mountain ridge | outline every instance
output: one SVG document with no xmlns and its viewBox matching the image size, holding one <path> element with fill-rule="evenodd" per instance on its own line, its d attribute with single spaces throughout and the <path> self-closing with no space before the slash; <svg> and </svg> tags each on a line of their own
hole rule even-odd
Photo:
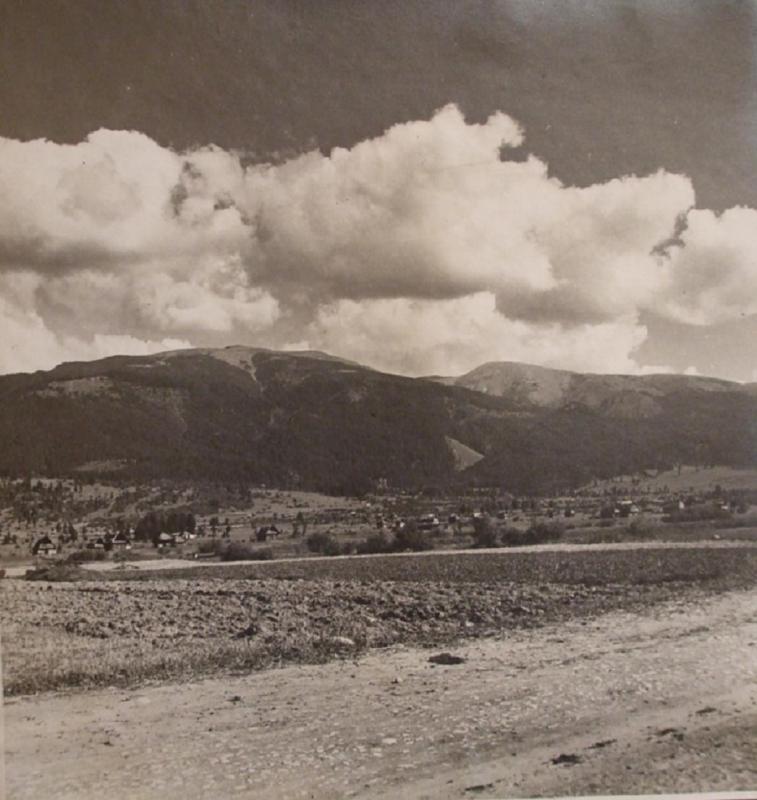
<svg viewBox="0 0 757 800">
<path fill-rule="evenodd" d="M 344 492 L 367 490 L 381 478 L 398 488 L 466 484 L 501 485 L 522 492 L 574 486 L 589 480 L 682 462 L 752 467 L 757 461 L 757 392 L 755 386 L 693 376 L 589 375 L 509 362 L 490 362 L 453 379 L 393 375 L 318 351 L 281 351 L 241 346 L 190 349 L 62 364 L 51 370 L 0 376 L 0 473 L 68 475 L 106 471 L 121 477 L 234 480 Z"/>
</svg>

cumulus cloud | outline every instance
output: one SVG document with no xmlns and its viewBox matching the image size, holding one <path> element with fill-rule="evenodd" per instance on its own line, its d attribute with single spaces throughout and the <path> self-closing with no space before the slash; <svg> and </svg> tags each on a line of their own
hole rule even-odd
<svg viewBox="0 0 757 800">
<path fill-rule="evenodd" d="M 693 325 L 710 325 L 757 313 L 757 209 L 735 207 L 718 215 L 708 210 L 693 210 L 686 216 L 686 226 L 681 234 L 679 243 L 672 245 L 666 252 L 667 287 L 660 301 L 660 310 L 673 318 Z"/>
<path fill-rule="evenodd" d="M 166 338 L 159 341 L 146 340 L 127 335 L 96 334 L 90 338 L 54 334 L 46 325 L 43 319 L 32 310 L 14 306 L 0 296 L 0 324 L 3 340 L 0 350 L 0 373 L 27 372 L 34 369 L 49 369 L 65 361 L 96 359 L 115 354 L 140 355 L 189 347 L 190 343 L 185 340 Z"/>
<path fill-rule="evenodd" d="M 134 131 L 96 131 L 78 145 L 0 140 L 0 370 L 34 369 L 67 359 L 181 346 L 236 342 L 286 346 L 304 343 L 380 367 L 414 374 L 464 371 L 485 360 L 510 359 L 584 370 L 639 371 L 633 355 L 648 333 L 638 318 L 647 309 L 683 322 L 706 325 L 757 313 L 757 210 L 733 208 L 719 216 L 697 208 L 690 179 L 663 171 L 647 176 L 626 176 L 588 187 L 563 186 L 537 157 L 508 161 L 508 149 L 522 145 L 525 136 L 516 122 L 501 112 L 480 124 L 468 123 L 457 108 L 449 105 L 429 119 L 396 125 L 377 138 L 326 154 L 314 151 L 275 165 L 246 163 L 241 155 L 210 146 L 177 153 Z"/>
<path fill-rule="evenodd" d="M 537 363 L 545 366 L 579 371 L 620 372 L 638 372 L 638 367 L 628 356 L 646 337 L 646 329 L 629 318 L 605 323 L 578 325 L 565 329 L 556 322 L 537 326 L 521 321 L 508 319 L 498 312 L 494 294 L 484 292 L 464 297 L 440 301 L 399 298 L 362 301 L 342 300 L 321 308 L 316 319 L 306 328 L 306 338 L 296 344 L 298 348 L 317 347 L 390 371 L 397 371 L 412 375 L 435 374 L 456 375 L 487 361 L 510 360 Z"/>
</svg>

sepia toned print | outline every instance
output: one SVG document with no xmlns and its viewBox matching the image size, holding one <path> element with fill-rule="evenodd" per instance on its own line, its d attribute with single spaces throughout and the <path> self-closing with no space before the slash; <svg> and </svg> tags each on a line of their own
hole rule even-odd
<svg viewBox="0 0 757 800">
<path fill-rule="evenodd" d="M 7 0 L 0 7 L 0 378 L 0 795 L 15 799 L 388 798 L 676 797 L 757 798 L 757 210 L 754 4 L 741 0 L 502 0 L 308 3 L 243 0 Z"/>
</svg>

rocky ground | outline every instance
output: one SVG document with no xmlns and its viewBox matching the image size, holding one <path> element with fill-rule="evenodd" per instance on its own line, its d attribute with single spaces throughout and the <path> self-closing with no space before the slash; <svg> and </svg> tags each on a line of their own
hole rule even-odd
<svg viewBox="0 0 757 800">
<path fill-rule="evenodd" d="M 639 585 L 615 584 L 499 583 L 294 580 L 154 580 L 142 582 L 100 582 L 50 583 L 5 581 L 1 584 L 6 695 L 55 689 L 86 688 L 111 684 L 136 685 L 148 680 L 184 680 L 221 672 L 248 671 L 286 662 L 313 663 L 399 643 L 430 645 L 542 626 L 550 622 L 596 615 L 615 609 L 640 607 L 687 594 L 724 590 L 734 582 L 712 581 L 696 584 L 679 581 Z"/>
<path fill-rule="evenodd" d="M 748 790 L 757 784 L 757 589 L 716 594 L 695 590 L 597 616 L 577 615 L 448 648 L 449 658 L 440 650 L 394 647 L 320 665 L 298 666 L 180 684 L 11 698 L 5 708 L 9 797 L 17 798 L 141 798 L 306 798 L 455 798 Z M 49 597 L 76 605 L 75 593 L 52 590 Z M 236 631 L 245 614 L 232 610 L 227 632 Z M 365 587 L 330 587 L 332 594 L 368 592 Z M 537 605 L 542 590 L 510 601 Z M 243 600 L 228 594 L 229 608 L 242 608 Z M 142 594 L 132 594 L 124 607 L 146 600 Z M 389 587 L 389 591 L 410 596 L 408 587 Z M 300 597 L 307 604 L 307 587 L 298 586 Z M 270 596 L 271 587 L 251 587 Z M 213 597 L 202 595 L 213 609 Z"/>
<path fill-rule="evenodd" d="M 636 609 L 668 599 L 755 585 L 757 578 L 757 546 L 708 543 L 672 546 L 618 545 L 575 547 L 552 545 L 544 548 L 318 559 L 223 566 L 186 572 L 125 573 L 117 575 L 65 568 L 76 580 L 14 580 L 0 580 L 0 622 L 3 632 L 6 695 L 109 685 L 134 686 L 149 680 L 186 680 L 215 674 L 254 670 L 290 662 L 316 663 L 398 643 L 434 645 L 591 616 L 621 608 Z"/>
</svg>

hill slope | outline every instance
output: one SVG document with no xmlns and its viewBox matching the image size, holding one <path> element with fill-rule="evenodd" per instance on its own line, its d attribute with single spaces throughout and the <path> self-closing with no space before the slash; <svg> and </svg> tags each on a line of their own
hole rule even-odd
<svg viewBox="0 0 757 800">
<path fill-rule="evenodd" d="M 57 475 L 109 471 L 114 475 L 250 481 L 339 492 L 364 488 L 380 477 L 394 486 L 414 487 L 465 482 L 507 486 L 518 493 L 579 484 L 592 478 L 668 466 L 676 462 L 752 466 L 757 462 L 757 397 L 752 387 L 686 376 L 589 376 L 512 364 L 486 365 L 461 378 L 441 382 L 386 374 L 318 352 L 293 353 L 241 347 L 188 350 L 141 357 L 114 357 L 92 362 L 64 364 L 48 372 L 0 376 L 0 473 Z"/>
<path fill-rule="evenodd" d="M 698 393 L 711 392 L 745 394 L 755 394 L 755 385 L 744 385 L 718 379 L 696 376 L 662 374 L 638 375 L 584 374 L 512 362 L 492 362 L 482 365 L 459 377 L 451 380 L 451 384 L 543 408 L 561 408 L 577 405 L 583 406 L 613 417 L 630 418 L 655 416 L 661 412 L 664 399 L 674 393 Z"/>
</svg>

